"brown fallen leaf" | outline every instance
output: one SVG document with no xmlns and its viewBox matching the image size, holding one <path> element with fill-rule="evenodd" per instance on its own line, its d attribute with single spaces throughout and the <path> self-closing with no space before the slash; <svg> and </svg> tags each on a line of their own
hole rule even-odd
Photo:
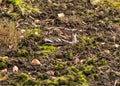
<svg viewBox="0 0 120 86">
<path fill-rule="evenodd" d="M 6 73 L 7 71 L 6 67 L 5 69 L 0 70 L 0 73 Z"/>
<path fill-rule="evenodd" d="M 74 58 L 74 63 L 77 64 L 80 62 L 79 58 L 77 57 Z"/>
<path fill-rule="evenodd" d="M 13 72 L 18 72 L 18 70 L 19 70 L 17 66 L 13 66 Z"/>
<path fill-rule="evenodd" d="M 0 0 L 0 4 L 1 4 L 3 0 Z"/>
<path fill-rule="evenodd" d="M 2 76 L 4 77 L 0 77 L 0 81 L 3 81 L 7 79 L 7 76 Z"/>
<path fill-rule="evenodd" d="M 38 59 L 33 59 L 31 63 L 31 64 L 36 65 L 42 65 Z"/>
</svg>

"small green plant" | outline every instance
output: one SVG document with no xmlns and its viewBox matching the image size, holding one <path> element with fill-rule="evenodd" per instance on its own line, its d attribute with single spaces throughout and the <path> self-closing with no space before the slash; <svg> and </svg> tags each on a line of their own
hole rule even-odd
<svg viewBox="0 0 120 86">
<path fill-rule="evenodd" d="M 27 29 L 25 34 L 27 37 L 33 35 L 38 36 L 39 37 L 42 31 L 38 28 L 33 28 L 31 29 Z"/>
<path fill-rule="evenodd" d="M 6 58 L 2 57 L 0 57 L 0 70 L 6 68 L 7 66 Z"/>
<path fill-rule="evenodd" d="M 30 13 L 30 14 L 34 12 L 40 13 L 38 12 L 40 12 L 38 8 L 30 6 L 31 5 L 26 5 L 28 4 L 20 0 L 7 0 L 8 3 L 12 3 L 14 5 L 18 6 L 20 10 L 22 13 L 22 15 L 25 15 Z"/>
</svg>

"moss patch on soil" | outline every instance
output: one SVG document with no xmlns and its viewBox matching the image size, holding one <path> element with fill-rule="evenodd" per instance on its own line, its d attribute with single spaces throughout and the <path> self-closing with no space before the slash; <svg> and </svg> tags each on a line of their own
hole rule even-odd
<svg viewBox="0 0 120 86">
<path fill-rule="evenodd" d="M 21 86 L 25 85 L 54 86 L 114 86 L 120 86 L 120 73 L 119 75 L 120 67 L 120 17 L 119 2 L 112 3 L 105 0 L 101 2 L 97 3 L 90 0 L 47 0 L 21 0 L 23 1 L 15 0 L 2 0 L 0 3 L 0 63 L 0 85 L 14 85 Z M 36 65 L 32 64 L 32 59 L 37 59 L 41 65 Z M 18 71 L 14 73 L 13 69 L 14 65 L 18 67 Z M 73 34 L 76 34 L 77 42 L 71 43 L 71 40 L 75 41 L 75 37 L 73 37 Z M 44 39 L 47 39 L 47 44 L 46 42 Z M 2 58 L 6 56 L 9 58 Z M 2 72 L 5 71 L 5 73 Z"/>
</svg>

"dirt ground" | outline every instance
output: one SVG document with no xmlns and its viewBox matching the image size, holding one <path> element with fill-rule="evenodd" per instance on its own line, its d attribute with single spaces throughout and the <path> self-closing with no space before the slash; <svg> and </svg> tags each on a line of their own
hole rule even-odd
<svg viewBox="0 0 120 86">
<path fill-rule="evenodd" d="M 120 10 L 114 7 L 108 2 L 101 3 L 94 5 L 87 0 L 29 0 L 31 1 L 24 0 L 26 4 L 24 5 L 29 5 L 34 7 L 38 7 L 40 12 L 34 12 L 22 11 L 19 7 L 12 3 L 7 3 L 6 1 L 0 2 L 0 28 L 4 27 L 6 30 L 2 30 L 0 32 L 1 37 L 0 38 L 0 86 L 5 86 L 9 85 L 18 86 L 61 86 L 120 86 Z M 77 41 L 74 42 L 73 34 L 76 34 Z M 13 27 L 18 31 L 13 33 L 12 32 L 16 30 L 7 30 Z M 32 61 L 36 60 L 37 58 L 38 63 Z"/>
</svg>

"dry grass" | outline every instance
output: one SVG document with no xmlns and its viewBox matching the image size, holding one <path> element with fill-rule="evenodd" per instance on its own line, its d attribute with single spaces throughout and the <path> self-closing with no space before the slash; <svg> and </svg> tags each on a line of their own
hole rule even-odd
<svg viewBox="0 0 120 86">
<path fill-rule="evenodd" d="M 0 22 L 0 47 L 5 46 L 9 47 L 7 48 L 12 48 L 16 47 L 17 44 L 20 39 L 20 32 L 16 30 L 14 22 L 6 20 L 7 21 L 4 21 Z"/>
</svg>

